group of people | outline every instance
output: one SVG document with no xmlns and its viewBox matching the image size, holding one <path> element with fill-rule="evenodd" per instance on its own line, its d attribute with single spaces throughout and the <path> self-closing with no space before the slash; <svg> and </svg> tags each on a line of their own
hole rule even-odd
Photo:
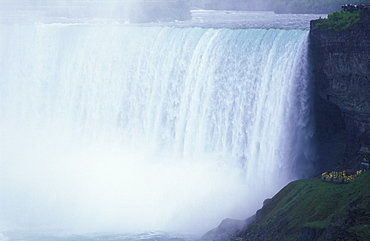
<svg viewBox="0 0 370 241">
<path fill-rule="evenodd" d="M 353 180 L 358 176 L 366 172 L 366 169 L 364 169 L 356 171 L 356 174 L 352 174 L 350 176 L 345 170 L 341 172 L 334 172 L 334 171 L 329 173 L 327 172 L 322 173 L 321 178 L 322 181 L 329 182 L 340 183 L 345 184 L 343 183 L 348 183 Z"/>
<path fill-rule="evenodd" d="M 342 9 L 346 10 L 347 11 L 354 12 L 352 11 L 365 10 L 370 11 L 370 4 L 367 5 L 363 4 L 344 4 L 343 6 L 342 4 Z"/>
</svg>

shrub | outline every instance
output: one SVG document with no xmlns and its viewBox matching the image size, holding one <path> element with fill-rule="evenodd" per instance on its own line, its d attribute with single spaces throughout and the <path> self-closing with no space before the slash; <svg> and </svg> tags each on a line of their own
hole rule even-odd
<svg viewBox="0 0 370 241">
<path fill-rule="evenodd" d="M 370 22 L 367 20 L 362 20 L 360 16 L 361 15 L 361 11 L 353 11 L 353 12 L 342 10 L 340 11 L 334 12 L 330 14 L 329 14 L 327 19 L 319 19 L 316 21 L 314 29 L 325 30 L 332 29 L 337 32 L 346 30 L 347 29 L 353 25 L 353 24 L 363 22 Z"/>
</svg>

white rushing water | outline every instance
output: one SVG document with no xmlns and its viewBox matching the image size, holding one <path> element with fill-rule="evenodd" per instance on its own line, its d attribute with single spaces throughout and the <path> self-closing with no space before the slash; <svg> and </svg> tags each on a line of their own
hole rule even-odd
<svg viewBox="0 0 370 241">
<path fill-rule="evenodd" d="M 225 217 L 244 219 L 253 214 L 265 198 L 270 197 L 289 181 L 309 174 L 311 157 L 310 140 L 311 136 L 309 82 L 307 74 L 307 30 L 146 27 L 112 24 L 29 24 L 4 24 L 0 27 L 0 223 L 5 227 L 56 227 L 70 230 L 132 232 L 152 230 L 162 230 L 201 233 L 213 228 Z"/>
</svg>

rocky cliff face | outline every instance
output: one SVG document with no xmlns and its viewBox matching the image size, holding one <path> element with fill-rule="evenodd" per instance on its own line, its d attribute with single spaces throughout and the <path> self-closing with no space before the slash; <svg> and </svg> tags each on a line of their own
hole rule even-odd
<svg viewBox="0 0 370 241">
<path fill-rule="evenodd" d="M 321 153 L 331 164 L 344 153 L 344 146 L 346 146 L 347 159 L 350 159 L 361 147 L 370 145 L 370 24 L 360 23 L 354 25 L 345 31 L 337 32 L 333 30 L 316 30 L 315 27 L 316 20 L 311 21 L 310 42 L 315 83 L 316 83 L 316 120 L 318 132 L 319 145 L 321 145 Z"/>
</svg>

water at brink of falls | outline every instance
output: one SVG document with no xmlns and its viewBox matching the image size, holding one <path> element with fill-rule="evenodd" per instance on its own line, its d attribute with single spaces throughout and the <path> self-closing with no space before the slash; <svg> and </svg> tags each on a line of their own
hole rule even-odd
<svg viewBox="0 0 370 241">
<path fill-rule="evenodd" d="M 310 85 L 307 56 L 307 20 L 298 27 L 283 27 L 316 15 L 286 15 L 280 18 L 282 29 L 272 28 L 279 16 L 271 13 L 221 12 L 193 12 L 193 20 L 183 23 L 135 25 L 116 22 L 82 21 L 16 21 L 5 17 L 0 25 L 0 240 L 91 240 L 158 239 L 171 239 L 163 234 L 153 233 L 132 237 L 117 234 L 145 232 L 156 230 L 195 234 L 199 235 L 215 227 L 225 218 L 244 219 L 254 214 L 265 199 L 270 197 L 288 182 L 311 174 L 313 162 Z M 242 15 L 261 20 L 262 26 L 254 26 L 259 21 L 242 22 Z M 52 229 L 75 234 L 71 236 L 53 235 Z M 77 233 L 111 233 L 111 236 L 92 235 L 78 236 Z M 40 236 L 21 233 L 49 229 Z M 217 21 L 221 23 L 217 29 L 214 25 Z"/>
</svg>

